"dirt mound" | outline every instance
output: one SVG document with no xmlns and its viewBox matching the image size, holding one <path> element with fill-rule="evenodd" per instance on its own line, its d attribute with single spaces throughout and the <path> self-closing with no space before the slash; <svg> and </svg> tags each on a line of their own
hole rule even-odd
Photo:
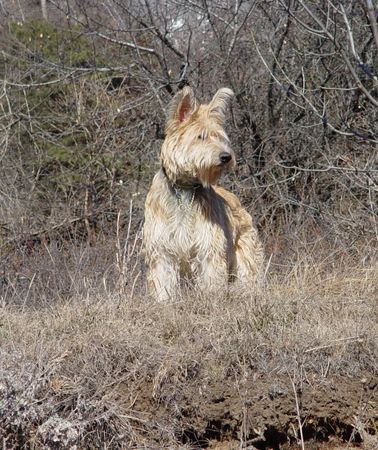
<svg viewBox="0 0 378 450">
<path fill-rule="evenodd" d="M 211 380 L 201 385 L 187 386 L 183 392 L 163 392 L 159 398 L 154 398 L 154 387 L 152 383 L 141 385 L 133 407 L 134 414 L 145 423 L 149 423 L 148 438 L 153 437 L 159 447 L 165 440 L 164 432 L 165 426 L 175 420 L 176 438 L 189 448 L 211 448 L 222 449 L 245 448 L 266 450 L 271 449 L 276 450 L 297 448 L 301 439 L 298 421 L 298 410 L 300 414 L 303 437 L 307 449 L 342 448 L 343 443 L 349 443 L 348 449 L 363 443 L 365 449 L 378 448 L 378 441 L 375 434 L 378 423 L 378 411 L 376 407 L 378 379 L 369 375 L 363 378 L 355 379 L 340 377 L 330 380 L 308 379 L 299 386 L 287 376 L 257 376 L 243 380 Z M 122 386 L 121 391 L 126 391 L 128 386 Z"/>
</svg>

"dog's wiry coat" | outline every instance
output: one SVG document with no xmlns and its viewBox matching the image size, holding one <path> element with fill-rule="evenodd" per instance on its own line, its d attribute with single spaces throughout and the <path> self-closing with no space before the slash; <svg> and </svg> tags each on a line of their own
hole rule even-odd
<svg viewBox="0 0 378 450">
<path fill-rule="evenodd" d="M 165 137 L 160 156 L 161 168 L 154 178 L 146 200 L 145 209 L 144 239 L 145 257 L 148 268 L 148 282 L 150 290 L 157 300 L 163 301 L 174 297 L 183 281 L 190 280 L 201 290 L 205 292 L 221 288 L 231 281 L 239 280 L 249 289 L 253 289 L 260 277 L 263 264 L 263 250 L 251 217 L 241 205 L 236 196 L 221 187 L 215 185 L 223 171 L 235 164 L 235 158 L 223 126 L 225 111 L 228 101 L 233 96 L 232 90 L 224 88 L 219 90 L 208 105 L 198 105 L 191 88 L 186 87 L 173 98 L 169 108 Z"/>
</svg>

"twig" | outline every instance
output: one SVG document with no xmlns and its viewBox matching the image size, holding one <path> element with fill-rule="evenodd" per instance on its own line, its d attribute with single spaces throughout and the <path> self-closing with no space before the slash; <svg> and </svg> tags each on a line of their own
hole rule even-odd
<svg viewBox="0 0 378 450">
<path fill-rule="evenodd" d="M 9 240 L 3 243 L 0 247 L 0 249 L 4 248 L 11 244 L 16 242 L 21 239 L 26 237 L 29 238 L 37 237 L 47 233 L 49 233 L 65 226 L 67 226 L 80 221 L 84 221 L 94 215 L 92 214 L 87 217 L 86 216 L 82 217 L 77 217 L 69 220 L 65 219 L 65 220 L 59 223 L 48 228 L 44 228 L 44 229 L 32 232 L 26 233 L 22 236 L 20 235 Z M 9 225 L 4 223 L 0 226 L 4 228 Z"/>
<path fill-rule="evenodd" d="M 304 353 L 308 353 L 332 347 L 333 346 L 341 344 L 342 342 L 351 341 L 363 342 L 364 339 L 360 336 L 352 336 L 354 337 L 349 337 L 337 339 L 335 340 L 331 343 L 326 345 L 313 347 L 304 351 Z"/>
<path fill-rule="evenodd" d="M 296 405 L 297 419 L 300 435 L 301 442 L 301 446 L 302 450 L 305 450 L 304 440 L 303 433 L 302 424 L 300 416 L 300 410 L 297 392 L 296 387 L 294 381 L 290 375 L 289 373 L 290 380 L 293 388 L 293 389 L 295 400 Z"/>
<path fill-rule="evenodd" d="M 346 54 L 343 48 L 338 41 L 336 41 L 335 37 L 331 34 L 323 23 L 302 0 L 298 0 L 299 2 L 307 12 L 312 19 L 319 25 L 327 36 L 339 50 L 340 54 L 347 66 L 351 74 L 355 80 L 358 87 L 362 90 L 366 97 L 373 105 L 378 106 L 378 102 L 369 92 L 365 87 L 361 81 L 361 80 L 354 69 L 352 64 L 350 60 Z"/>
<path fill-rule="evenodd" d="M 374 36 L 375 44 L 378 51 L 378 28 L 376 18 L 376 10 L 371 0 L 366 0 L 367 7 L 369 19 L 372 30 Z"/>
</svg>

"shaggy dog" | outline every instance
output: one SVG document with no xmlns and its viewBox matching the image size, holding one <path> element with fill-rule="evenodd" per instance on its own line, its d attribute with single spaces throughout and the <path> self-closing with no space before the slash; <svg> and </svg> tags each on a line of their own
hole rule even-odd
<svg viewBox="0 0 378 450">
<path fill-rule="evenodd" d="M 160 155 L 161 168 L 155 176 L 145 202 L 145 220 L 143 233 L 145 258 L 148 269 L 148 283 L 150 291 L 158 301 L 165 301 L 175 297 L 183 281 L 189 281 L 204 292 L 226 288 L 228 281 L 239 281 L 248 289 L 253 290 L 261 276 L 263 264 L 263 250 L 251 217 L 241 205 L 237 197 L 216 184 L 223 171 L 234 166 L 235 156 L 224 128 L 225 112 L 228 102 L 234 93 L 228 88 L 219 89 L 209 104 L 198 104 L 191 87 L 186 87 L 175 95 L 169 107 L 165 138 Z"/>
</svg>

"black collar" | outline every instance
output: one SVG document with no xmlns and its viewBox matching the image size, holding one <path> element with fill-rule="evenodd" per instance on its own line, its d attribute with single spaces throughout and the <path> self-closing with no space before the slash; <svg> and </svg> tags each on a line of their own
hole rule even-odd
<svg viewBox="0 0 378 450">
<path fill-rule="evenodd" d="M 177 181 L 173 183 L 168 177 L 165 168 L 162 166 L 161 168 L 163 173 L 171 187 L 173 188 L 177 196 L 177 192 L 181 190 L 195 191 L 203 186 L 202 185 L 202 184 L 198 182 L 196 183 L 188 183 Z"/>
</svg>

